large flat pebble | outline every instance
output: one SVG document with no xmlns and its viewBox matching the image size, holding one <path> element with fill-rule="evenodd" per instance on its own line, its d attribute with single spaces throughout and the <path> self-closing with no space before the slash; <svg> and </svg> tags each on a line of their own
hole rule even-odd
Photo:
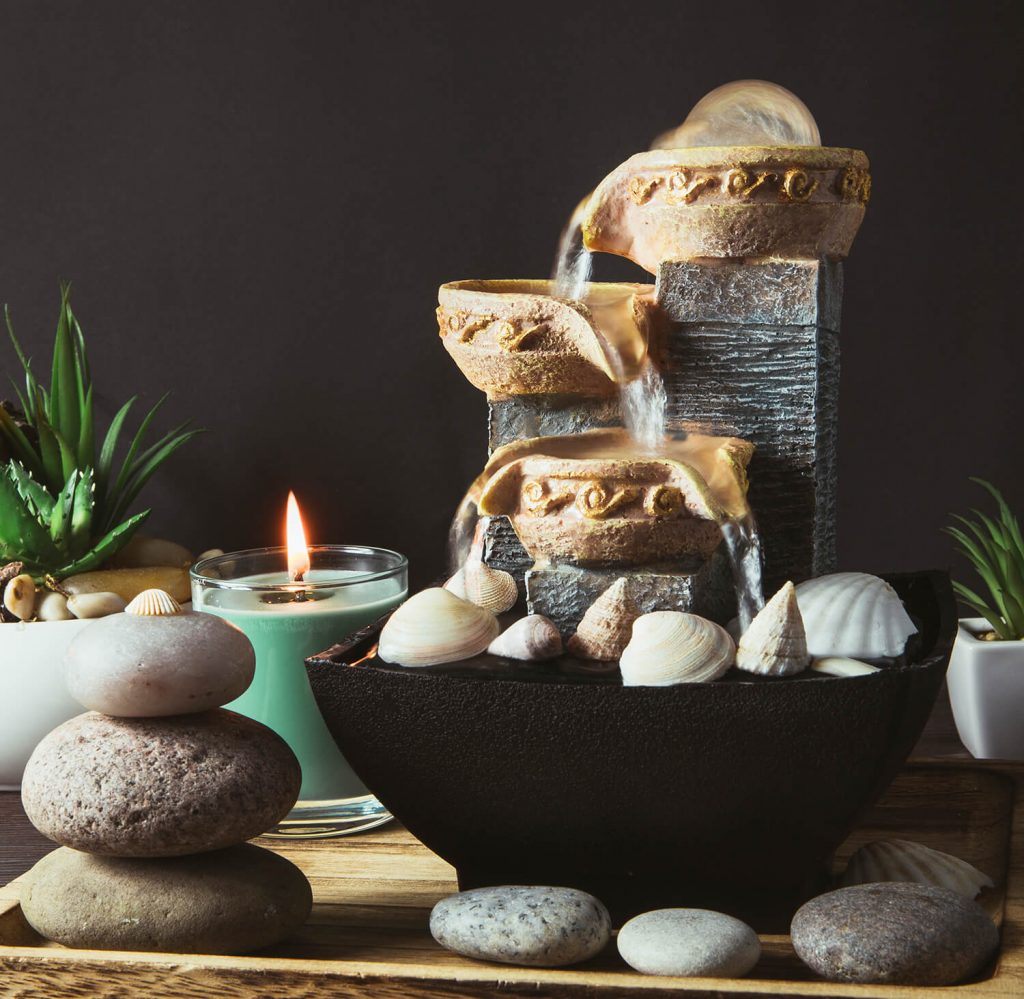
<svg viewBox="0 0 1024 999">
<path fill-rule="evenodd" d="M 829 980 L 843 982 L 932 986 L 956 984 L 981 969 L 998 946 L 998 931 L 981 906 L 950 889 L 922 884 L 887 882 L 843 888 L 812 899 L 797 911 L 791 925 L 792 944 L 800 958 L 816 972 Z"/>
<path fill-rule="evenodd" d="M 621 956 L 632 968 L 645 974 L 666 976 L 739 977 L 747 974 L 759 960 L 761 950 L 758 936 L 752 928 L 734 917 L 713 911 L 698 909 L 662 909 L 638 915 L 623 925 L 617 937 L 617 945 Z"/>
<path fill-rule="evenodd" d="M 240 843 L 267 830 L 286 815 L 298 797 L 301 779 L 300 765 L 286 743 L 266 726 L 230 711 L 220 709 L 200 714 L 148 719 L 120 719 L 93 712 L 79 715 L 55 729 L 38 744 L 27 765 L 22 784 L 22 801 L 29 819 L 45 835 L 63 845 L 101 855 L 127 857 L 164 857 L 213 850 Z"/>
<path fill-rule="evenodd" d="M 611 922 L 605 906 L 591 895 L 574 889 L 555 887 L 507 886 L 469 890 L 443 899 L 433 909 L 430 921 L 431 934 L 442 946 L 468 957 L 510 964 L 539 967 L 556 967 L 585 961 L 602 951 L 610 938 Z"/>
<path fill-rule="evenodd" d="M 92 856 L 62 847 L 50 854 L 33 867 L 21 899 L 21 909 L 30 925 L 43 936 L 70 947 L 225 954 L 245 953 L 272 945 L 296 931 L 311 913 L 312 895 L 308 881 L 295 865 L 270 851 L 246 844 L 219 851 L 179 858 L 125 859 Z"/>
</svg>

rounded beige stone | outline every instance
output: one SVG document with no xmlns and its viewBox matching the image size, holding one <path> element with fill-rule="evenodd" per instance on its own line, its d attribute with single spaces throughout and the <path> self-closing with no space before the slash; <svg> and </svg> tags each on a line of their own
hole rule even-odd
<svg viewBox="0 0 1024 999">
<path fill-rule="evenodd" d="M 308 917 L 312 904 L 311 887 L 302 872 L 289 861 L 265 849 L 245 844 L 218 851 L 178 858 L 132 859 L 97 857 L 62 847 L 46 856 L 29 872 L 21 901 L 22 912 L 31 926 L 44 937 L 74 948 L 161 951 L 187 953 L 242 954 L 270 946 L 295 932 Z"/>
<path fill-rule="evenodd" d="M 253 838 L 273 826 L 287 814 L 298 797 L 301 780 L 300 765 L 288 745 L 268 727 L 230 711 L 219 709 L 205 713 L 154 719 L 120 719 L 93 712 L 81 714 L 53 730 L 39 743 L 28 762 L 22 784 L 22 802 L 30 820 L 44 835 L 65 846 L 101 855 L 124 857 L 166 857 L 219 849 Z"/>
</svg>

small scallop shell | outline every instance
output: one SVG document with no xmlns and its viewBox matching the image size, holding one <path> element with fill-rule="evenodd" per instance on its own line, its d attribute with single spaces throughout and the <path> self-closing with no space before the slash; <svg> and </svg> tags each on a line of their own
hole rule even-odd
<svg viewBox="0 0 1024 999">
<path fill-rule="evenodd" d="M 804 671 L 810 662 L 804 628 L 797 602 L 795 588 L 792 582 L 787 582 L 753 619 L 739 641 L 736 656 L 736 667 L 751 673 L 773 676 L 786 676 Z"/>
<path fill-rule="evenodd" d="M 864 675 L 880 671 L 878 667 L 867 664 L 855 659 L 840 657 L 825 657 L 811 661 L 811 670 L 819 673 L 839 677 L 848 677 Z"/>
<path fill-rule="evenodd" d="M 461 569 L 465 599 L 496 614 L 504 613 L 512 608 L 518 600 L 518 589 L 514 579 L 509 573 L 492 568 L 484 563 L 471 561 Z"/>
<path fill-rule="evenodd" d="M 515 622 L 492 642 L 486 651 L 492 655 L 527 661 L 541 661 L 554 658 L 562 654 L 562 643 L 560 634 L 556 626 L 547 618 L 542 615 L 530 615 Z"/>
<path fill-rule="evenodd" d="M 917 631 L 895 590 L 882 579 L 865 573 L 849 572 L 828 575 L 805 581 L 796 587 L 796 594 L 805 629 L 809 653 L 815 657 L 834 656 L 867 659 L 900 656 L 904 651 L 907 639 Z"/>
<path fill-rule="evenodd" d="M 23 573 L 16 576 L 8 582 L 3 592 L 3 603 L 6 610 L 16 618 L 22 621 L 30 621 L 34 615 L 36 600 L 36 590 L 35 583 L 31 575 Z"/>
<path fill-rule="evenodd" d="M 73 594 L 69 596 L 67 606 L 69 611 L 78 619 L 92 619 L 104 617 L 124 611 L 126 606 L 124 599 L 119 595 L 112 592 L 97 591 L 87 593 Z"/>
<path fill-rule="evenodd" d="M 412 667 L 428 666 L 467 659 L 484 652 L 499 633 L 499 625 L 494 613 L 458 597 L 443 588 L 435 587 L 420 592 L 409 599 L 392 614 L 381 632 L 378 649 L 378 657 L 385 662 Z"/>
<path fill-rule="evenodd" d="M 176 615 L 182 613 L 182 607 L 172 596 L 162 589 L 148 589 L 138 594 L 125 608 L 124 612 L 131 615 L 151 617 Z"/>
<path fill-rule="evenodd" d="M 629 580 L 623 576 L 605 590 L 586 611 L 575 633 L 568 642 L 568 649 L 571 654 L 579 658 L 602 661 L 612 661 L 618 659 L 629 643 L 634 622 L 640 615 L 640 611 L 629 593 Z"/>
<path fill-rule="evenodd" d="M 991 878 L 961 859 L 914 842 L 900 839 L 891 839 L 871 842 L 863 846 L 852 855 L 842 879 L 843 886 L 882 882 L 912 882 L 948 888 L 973 900 L 984 887 L 992 887 L 994 883 Z"/>
<path fill-rule="evenodd" d="M 736 650 L 732 638 L 721 626 L 696 615 L 673 611 L 658 611 L 639 616 L 633 625 L 632 638 L 619 659 L 624 686 L 664 686 L 682 683 L 710 682 L 724 675 L 734 662 Z"/>
</svg>

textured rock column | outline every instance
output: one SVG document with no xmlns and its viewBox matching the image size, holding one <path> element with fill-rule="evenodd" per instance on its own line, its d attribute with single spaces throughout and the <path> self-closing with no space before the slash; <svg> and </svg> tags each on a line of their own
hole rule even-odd
<svg viewBox="0 0 1024 999">
<path fill-rule="evenodd" d="M 766 588 L 769 592 L 788 578 L 796 580 L 834 570 L 840 315 L 843 273 L 839 261 L 736 261 L 664 262 L 658 271 L 658 301 L 673 326 L 669 337 L 665 372 L 670 431 L 699 427 L 710 432 L 741 437 L 757 445 L 750 467 L 750 501 L 763 537 Z"/>
</svg>

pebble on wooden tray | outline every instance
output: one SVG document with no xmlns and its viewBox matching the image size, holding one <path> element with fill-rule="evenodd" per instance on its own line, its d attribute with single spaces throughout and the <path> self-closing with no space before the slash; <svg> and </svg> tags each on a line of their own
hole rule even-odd
<svg viewBox="0 0 1024 999">
<path fill-rule="evenodd" d="M 757 963 L 761 950 L 759 938 L 752 928 L 734 917 L 709 910 L 676 908 L 650 911 L 632 918 L 622 926 L 616 939 L 620 955 L 632 968 L 644 974 L 669 976 L 738 977 L 746 975 Z"/>
<path fill-rule="evenodd" d="M 203 713 L 150 719 L 120 719 L 89 711 L 52 730 L 36 747 L 26 768 L 22 785 L 22 803 L 31 822 L 47 837 L 76 849 L 109 856 L 134 857 L 165 857 L 218 849 L 250 839 L 279 822 L 296 802 L 302 780 L 299 764 L 286 742 L 264 725 L 230 711 L 221 709 Z"/>
<path fill-rule="evenodd" d="M 842 982 L 931 986 L 955 984 L 979 971 L 997 949 L 999 936 L 996 928 L 980 905 L 949 889 L 922 884 L 889 882 L 842 888 L 814 898 L 797 911 L 791 925 L 792 944 L 800 958 L 817 973 L 830 980 Z"/>
<path fill-rule="evenodd" d="M 265 849 L 245 844 L 218 851 L 178 858 L 144 859 L 97 857 L 66 848 L 53 851 L 32 868 L 20 904 L 27 921 L 41 935 L 70 947 L 224 954 L 244 954 L 276 943 L 296 931 L 309 916 L 312 904 L 310 885 L 300 870 L 289 861 Z"/>
<path fill-rule="evenodd" d="M 469 890 L 446 898 L 436 904 L 430 917 L 430 930 L 435 940 L 448 949 L 471 958 L 532 967 L 555 967 L 574 964 L 590 959 L 602 951 L 610 939 L 611 921 L 605 906 L 591 895 L 574 889 L 554 887 L 505 886 Z"/>
</svg>

